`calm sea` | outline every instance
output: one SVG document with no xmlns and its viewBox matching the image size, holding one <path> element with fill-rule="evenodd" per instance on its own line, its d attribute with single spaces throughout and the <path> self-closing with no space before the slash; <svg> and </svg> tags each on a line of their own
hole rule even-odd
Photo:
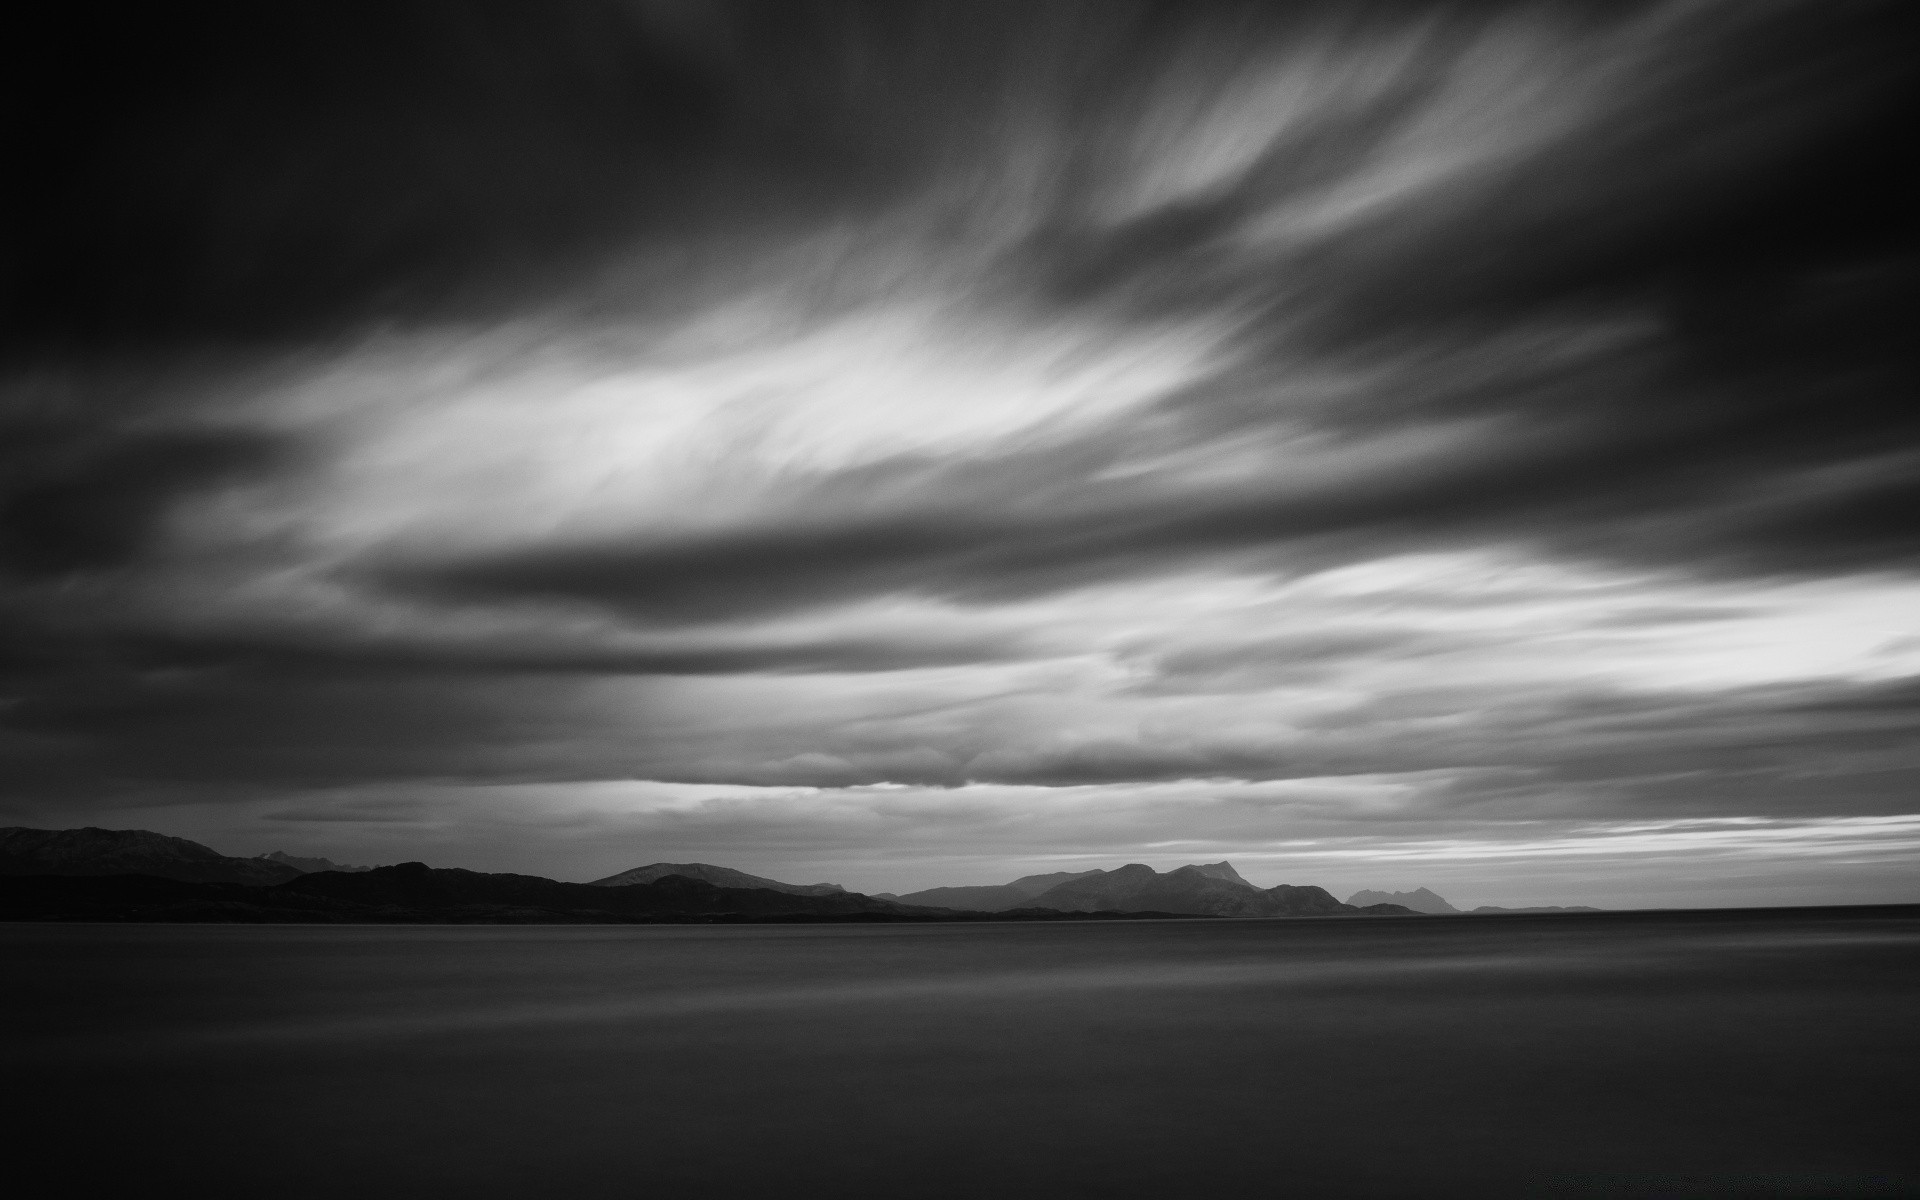
<svg viewBox="0 0 1920 1200">
<path fill-rule="evenodd" d="M 1920 1196 L 1920 910 L 1835 909 L 1583 916 L 895 926 L 623 927 L 1 926 L 8 1176 L 49 1165 L 60 1173 L 53 1195 L 642 1197 L 670 1187 L 723 1196 L 963 1197 Z"/>
</svg>

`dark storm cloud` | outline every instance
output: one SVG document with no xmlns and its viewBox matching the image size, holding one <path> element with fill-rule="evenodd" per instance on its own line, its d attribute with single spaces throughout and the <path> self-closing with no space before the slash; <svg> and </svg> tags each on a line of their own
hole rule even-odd
<svg viewBox="0 0 1920 1200">
<path fill-rule="evenodd" d="M 357 668 L 268 668 L 132 669 L 112 663 L 84 662 L 30 682 L 12 679 L 16 697 L 9 716 L 7 800 L 12 803 L 95 797 L 108 780 L 114 793 L 160 795 L 175 802 L 198 787 L 211 798 L 256 795 L 263 788 L 328 785 L 379 779 L 509 779 L 531 774 L 620 773 L 619 753 L 584 753 L 579 741 L 588 725 L 565 687 L 536 680 L 449 678 L 443 673 Z"/>
<path fill-rule="evenodd" d="M 601 269 L 600 256 L 616 243 L 733 235 L 755 225 L 787 226 L 895 193 L 961 145 L 977 150 L 989 138 L 1020 41 L 1041 34 L 1023 69 L 1031 75 L 1079 35 L 1105 44 L 1155 10 L 1133 4 L 1061 4 L 1048 13 L 1017 4 L 706 3 L 701 0 L 589 0 L 557 6 L 422 0 L 296 1 L 272 5 L 202 2 L 102 13 L 70 8 L 40 12 L 31 38 L 36 66 L 9 79 L 16 214 L 4 297 L 5 351 L 22 358 L 325 338 L 370 323 L 510 312 Z M 621 304 L 673 303 L 678 297 L 619 295 Z"/>
<path fill-rule="evenodd" d="M 29 577 L 122 567 L 144 551 L 173 502 L 190 494 L 270 472 L 288 458 L 287 448 L 275 439 L 250 431 L 181 428 L 113 429 L 23 420 L 0 426 L 7 440 L 0 447 L 0 567 Z"/>
<path fill-rule="evenodd" d="M 15 200 L 20 203 L 6 297 L 7 349 L 20 356 L 174 347 L 183 341 L 299 340 L 338 331 L 355 322 L 500 301 L 502 285 L 536 286 L 635 217 L 677 205 L 702 146 L 726 130 L 726 98 L 614 4 L 575 4 L 553 9 L 509 4 L 349 3 L 207 4 L 47 10 L 33 41 L 41 75 L 15 76 Z"/>
</svg>

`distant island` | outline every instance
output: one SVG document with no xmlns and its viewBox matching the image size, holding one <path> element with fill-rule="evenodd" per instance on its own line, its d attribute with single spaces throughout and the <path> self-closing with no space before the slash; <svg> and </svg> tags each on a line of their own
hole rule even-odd
<svg viewBox="0 0 1920 1200">
<path fill-rule="evenodd" d="M 281 851 L 252 858 L 229 857 L 196 842 L 144 830 L 47 829 L 0 828 L 0 920 L 463 923 L 677 923 L 1229 918 L 1256 917 L 1412 916 L 1460 911 L 1425 888 L 1405 893 L 1360 892 L 1344 903 L 1319 886 L 1285 884 L 1263 889 L 1244 879 L 1230 863 L 1191 864 L 1160 873 L 1145 864 L 1025 876 L 1007 883 L 934 888 L 904 895 L 855 893 L 836 883 L 792 884 L 712 864 L 654 862 L 587 883 L 567 883 L 535 876 L 429 867 L 419 861 L 379 867 L 351 866 Z M 1482 909 L 1475 913 L 1598 911 L 1590 909 Z"/>
<path fill-rule="evenodd" d="M 1423 913 L 1438 915 L 1458 913 L 1462 911 L 1424 886 L 1410 892 L 1388 892 L 1373 890 L 1364 890 L 1354 893 L 1346 903 L 1357 905 L 1384 903 L 1398 904 Z"/>
<path fill-rule="evenodd" d="M 1474 914 L 1573 913 L 1591 913 L 1607 911 L 1599 908 L 1584 906 L 1540 906 L 1511 908 L 1492 906 L 1480 906 L 1470 911 Z"/>
<path fill-rule="evenodd" d="M 1141 863 L 1111 869 L 1029 876 L 1005 884 L 936 888 L 897 897 L 902 903 L 942 905 L 992 913 L 1033 907 L 1081 913 L 1140 909 L 1219 917 L 1259 916 L 1414 915 L 1410 908 L 1394 904 L 1344 905 L 1324 889 L 1312 886 L 1282 885 L 1262 890 L 1246 880 L 1228 862 L 1192 864 L 1163 873 Z"/>
<path fill-rule="evenodd" d="M 303 873 L 312 873 L 324 871 L 363 872 L 374 869 L 367 866 L 345 865 L 333 862 L 323 857 L 305 857 L 291 855 L 283 851 L 275 851 L 258 857 L 256 861 L 263 860 L 290 866 Z"/>
<path fill-rule="evenodd" d="M 1417 912 L 1433 915 L 1457 914 L 1552 913 L 1585 913 L 1606 911 L 1598 908 L 1583 906 L 1548 906 L 1516 907 L 1480 906 L 1470 910 L 1462 910 L 1427 888 L 1421 887 L 1409 892 L 1390 892 L 1374 890 L 1364 890 L 1354 893 L 1346 902 L 1351 905 L 1364 906 L 1386 903 L 1401 905 Z"/>
</svg>

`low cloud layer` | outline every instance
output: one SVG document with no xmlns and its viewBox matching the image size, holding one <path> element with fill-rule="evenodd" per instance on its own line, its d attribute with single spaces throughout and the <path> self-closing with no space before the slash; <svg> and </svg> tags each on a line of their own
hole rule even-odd
<svg viewBox="0 0 1920 1200">
<path fill-rule="evenodd" d="M 1920 24 L 1902 4 L 1687 3 L 1427 9 L 1358 5 L 633 3 L 523 13 L 394 5 L 150 16 L 56 33 L 87 103 L 25 136 L 32 235 L 17 251 L 0 362 L 0 802 L 18 823 L 141 822 L 377 860 L 424 836 L 488 862 L 600 870 L 586 846 L 639 829 L 571 807 L 595 788 L 711 789 L 700 853 L 779 876 L 781 860 L 993 865 L 1201 843 L 1244 856 L 1296 835 L 1377 847 L 1500 839 L 1550 858 L 1529 822 L 1842 822 L 1866 843 L 1913 809 L 1920 642 L 1920 436 L 1909 329 L 1917 250 L 1899 166 Z M 1890 898 L 1882 874 L 1850 892 L 1838 857 L 1801 896 Z M 785 791 L 790 838 L 720 798 Z M 948 819 L 996 788 L 993 822 Z"/>
</svg>

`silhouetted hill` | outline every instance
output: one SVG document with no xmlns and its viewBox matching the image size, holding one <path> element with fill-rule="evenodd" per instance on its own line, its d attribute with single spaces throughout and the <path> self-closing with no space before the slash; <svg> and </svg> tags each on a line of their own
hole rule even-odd
<svg viewBox="0 0 1920 1200">
<path fill-rule="evenodd" d="M 1173 919 L 1189 915 L 1162 912 L 1081 914 L 1039 909 L 996 915 L 908 906 L 845 892 L 827 896 L 802 896 L 765 889 L 729 889 L 675 875 L 645 884 L 604 887 L 509 874 L 490 874 L 409 863 L 352 873 L 315 873 L 272 887 L 181 881 L 146 875 L 88 876 L 0 876 L 0 920 L 67 921 L 539 924 L 942 921 L 1109 919 Z"/>
<path fill-rule="evenodd" d="M 1129 864 L 1113 870 L 1060 884 L 1033 898 L 1031 906 L 1066 911 L 1089 912 L 1103 910 L 1152 909 L 1230 916 L 1254 915 L 1258 892 L 1250 887 L 1212 878 L 1189 866 L 1162 875 L 1144 864 Z"/>
<path fill-rule="evenodd" d="M 1032 907 L 1082 912 L 1151 910 L 1217 916 L 1306 916 L 1376 914 L 1411 914 L 1411 910 L 1395 905 L 1376 905 L 1363 909 L 1341 903 L 1320 887 L 1281 885 L 1262 891 L 1233 874 L 1231 880 L 1197 866 L 1187 866 L 1162 874 L 1143 864 L 1130 864 L 1117 869 L 1056 886 L 1029 901 Z"/>
<path fill-rule="evenodd" d="M 1029 896 L 1036 896 L 1058 885 L 1079 879 L 1104 874 L 1104 869 L 1091 869 L 1086 871 L 1072 872 L 1059 872 L 1031 875 L 1019 878 L 1006 885 L 1020 891 Z"/>
<path fill-rule="evenodd" d="M 568 883 L 532 876 L 429 867 L 417 862 L 374 868 L 341 868 L 327 860 L 292 856 L 282 851 L 252 859 L 229 858 L 194 842 L 145 831 L 0 829 L 0 919 L 45 920 L 457 922 L 620 922 L 734 920 L 938 920 L 1021 919 L 1340 914 L 1409 911 L 1389 904 L 1356 910 L 1315 887 L 1253 888 L 1227 862 L 1182 867 L 1163 875 L 1137 863 L 1112 871 L 1061 872 L 1026 877 L 995 887 L 932 889 L 905 899 L 961 893 L 974 903 L 935 906 L 861 895 L 832 884 L 790 885 L 707 864 L 655 864 L 591 883 Z M 978 908 L 980 892 L 995 909 Z"/>
<path fill-rule="evenodd" d="M 1374 890 L 1362 890 L 1349 897 L 1346 903 L 1356 906 L 1365 906 L 1384 903 L 1400 905 L 1421 913 L 1434 914 L 1459 913 L 1459 909 L 1424 886 L 1410 892 L 1389 892 Z"/>
<path fill-rule="evenodd" d="M 934 888 L 895 897 L 901 902 L 982 912 L 1002 912 L 1020 908 L 1034 897 L 1062 883 L 1105 873 L 1098 869 L 1081 872 L 1059 872 L 1022 877 L 1007 884 L 991 885 L 966 885 Z"/>
<path fill-rule="evenodd" d="M 1034 897 L 1060 884 L 1105 873 L 1098 869 L 1081 872 L 1059 872 L 1022 877 L 1007 884 L 940 887 L 907 894 L 896 898 L 905 903 L 987 912 L 1005 911 L 1021 907 Z"/>
<path fill-rule="evenodd" d="M 1589 913 L 1607 911 L 1601 909 L 1583 906 L 1544 906 L 1513 908 L 1507 908 L 1492 906 L 1480 906 L 1470 911 L 1474 914 L 1537 913 Z"/>
<path fill-rule="evenodd" d="M 1032 895 L 1011 885 L 941 886 L 896 897 L 902 903 L 985 912 L 996 912 L 1014 908 L 1027 903 Z"/>
<path fill-rule="evenodd" d="M 1061 885 L 1106 876 L 1110 873 L 1100 868 L 1076 872 L 1059 872 L 1022 877 L 1007 884 L 940 887 L 894 897 L 902 902 L 987 912 L 1006 912 L 1026 906 L 1037 897 Z M 1197 864 L 1180 869 L 1196 871 L 1207 877 L 1250 889 L 1255 887 L 1239 876 L 1229 862 Z"/>
<path fill-rule="evenodd" d="M 522 907 L 561 913 L 600 911 L 625 915 L 715 912 L 750 914 L 802 914 L 903 913 L 910 907 L 842 891 L 824 895 L 806 895 L 764 888 L 730 888 L 678 875 L 668 875 L 649 882 L 622 885 L 565 883 L 538 877 L 501 873 L 483 873 L 454 868 L 433 869 L 416 862 L 359 873 L 321 873 L 303 876 L 284 885 L 278 890 L 323 896 L 362 905 L 436 909 L 472 905 Z"/>
<path fill-rule="evenodd" d="M 362 872 L 373 869 L 371 867 L 339 864 L 322 857 L 306 857 L 291 855 L 283 851 L 275 851 L 268 854 L 257 856 L 257 860 L 264 860 L 291 867 L 303 873 L 311 873 L 323 871 Z"/>
<path fill-rule="evenodd" d="M 0 875 L 42 875 L 93 876 L 139 874 L 180 881 L 272 885 L 300 876 L 296 867 L 265 859 L 228 857 L 196 842 L 143 830 L 110 830 L 91 827 L 58 831 L 10 827 L 0 830 Z"/>
<path fill-rule="evenodd" d="M 802 896 L 765 889 L 731 889 L 673 875 L 647 884 L 604 887 L 512 874 L 493 874 L 408 863 L 358 872 L 317 872 L 268 887 L 189 882 L 136 874 L 100 877 L 13 876 L 0 879 L 0 917 L 12 919 L 348 921 L 365 922 L 615 922 L 696 917 L 891 918 L 939 918 L 943 913 L 842 892 L 831 896 Z"/>
<path fill-rule="evenodd" d="M 767 889 L 798 895 L 820 896 L 847 893 L 841 885 L 829 883 L 807 884 L 790 884 L 756 876 L 730 868 L 698 863 L 679 864 L 656 863 L 635 868 L 592 882 L 587 886 L 618 886 L 653 882 L 671 875 L 700 880 L 725 888 Z"/>
</svg>

